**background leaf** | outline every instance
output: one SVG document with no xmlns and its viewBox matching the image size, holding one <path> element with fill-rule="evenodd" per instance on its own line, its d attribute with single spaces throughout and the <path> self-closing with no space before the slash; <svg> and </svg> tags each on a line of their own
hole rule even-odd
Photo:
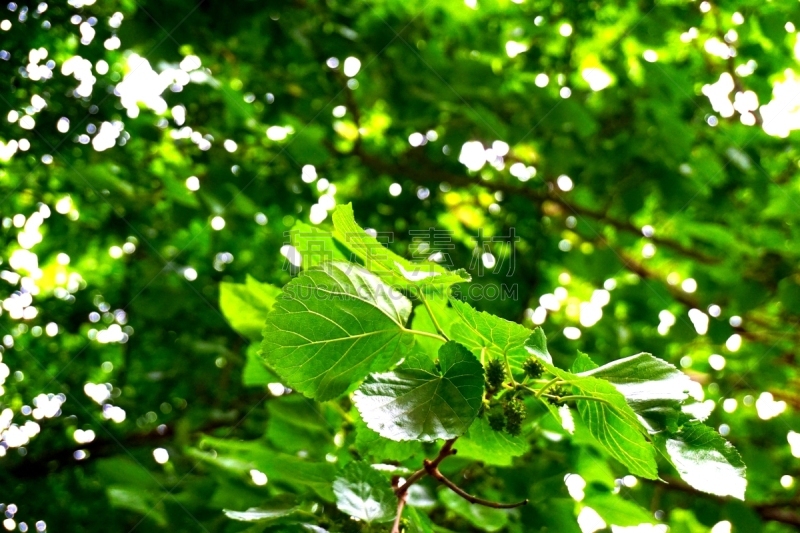
<svg viewBox="0 0 800 533">
<path fill-rule="evenodd" d="M 637 526 L 641 524 L 651 524 L 657 522 L 650 513 L 635 503 L 619 496 L 606 493 L 607 494 L 596 494 L 588 495 L 582 502 L 596 511 L 607 524 L 623 527 L 628 527 Z"/>
<path fill-rule="evenodd" d="M 463 499 L 454 493 L 446 489 L 439 490 L 439 498 L 448 509 L 464 519 L 473 526 L 483 531 L 493 532 L 503 529 L 509 521 L 509 511 L 490 508 L 472 504 Z"/>
<path fill-rule="evenodd" d="M 458 440 L 457 448 L 460 457 L 465 457 L 480 461 L 487 465 L 510 466 L 514 457 L 522 456 L 529 450 L 530 444 L 524 437 L 511 435 L 504 431 L 500 432 L 492 430 L 484 416 L 475 420 L 470 427 L 468 433 Z"/>
<path fill-rule="evenodd" d="M 394 517 L 397 505 L 397 500 L 387 478 L 374 470 L 368 463 L 360 462 L 350 462 L 335 479 L 333 485 L 333 490 L 336 496 L 336 504 L 339 509 L 353 517 L 368 523 L 391 521 Z"/>
<path fill-rule="evenodd" d="M 298 520 L 302 519 L 303 515 L 307 518 L 311 516 L 300 504 L 295 497 L 288 495 L 284 495 L 272 499 L 259 507 L 247 509 L 246 511 L 224 510 L 226 516 L 234 520 L 246 522 L 274 522 L 289 517 L 294 518 Z"/>
<path fill-rule="evenodd" d="M 220 307 L 224 315 L 233 328 L 238 332 L 249 339 L 256 340 L 260 338 L 266 316 L 273 306 L 277 297 L 280 293 L 280 289 L 272 285 L 259 282 L 250 276 L 247 276 L 245 284 L 230 283 L 224 282 L 220 284 Z"/>
</svg>

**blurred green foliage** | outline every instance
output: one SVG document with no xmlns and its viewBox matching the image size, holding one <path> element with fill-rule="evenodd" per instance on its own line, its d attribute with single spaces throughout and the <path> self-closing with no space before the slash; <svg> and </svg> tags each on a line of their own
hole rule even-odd
<svg viewBox="0 0 800 533">
<path fill-rule="evenodd" d="M 736 445 L 749 468 L 746 502 L 700 495 L 667 474 L 669 484 L 635 481 L 578 429 L 571 439 L 552 418 L 532 416 L 524 453 L 513 447 L 513 459 L 456 456 L 441 465 L 444 473 L 487 497 L 505 500 L 531 498 L 531 506 L 509 512 L 475 507 L 430 483 L 410 494 L 407 518 L 415 531 L 534 531 L 579 532 L 576 516 L 588 505 L 610 524 L 641 516 L 681 533 L 782 532 L 799 528 L 800 392 L 796 355 L 800 340 L 800 186 L 798 136 L 797 32 L 800 7 L 796 2 L 571 2 L 488 0 L 410 2 L 124 0 L 59 2 L 0 6 L 0 157 L 2 394 L 0 398 L 0 499 L 10 527 L 70 531 L 294 531 L 297 515 L 333 532 L 360 529 L 333 505 L 337 469 L 357 458 L 391 461 L 402 476 L 436 449 L 416 443 L 371 442 L 353 430 L 364 424 L 346 403 L 315 404 L 287 394 L 258 362 L 253 321 L 228 325 L 219 307 L 245 305 L 235 283 L 284 285 L 298 271 L 291 261 L 292 230 L 309 228 L 335 205 L 351 202 L 361 224 L 393 235 L 390 249 L 410 259 L 439 250 L 453 267 L 465 267 L 483 292 L 516 286 L 513 298 L 474 299 L 471 304 L 530 328 L 541 321 L 556 364 L 567 369 L 580 349 L 600 364 L 646 350 L 679 366 L 703 387 L 711 424 Z M 268 522 L 237 523 L 222 512 L 252 508 L 271 513 Z M 565 475 L 578 473 L 585 482 L 582 502 L 567 491 Z M 448 232 L 446 242 L 409 233 L 430 228 Z M 252 305 L 266 307 L 274 294 L 266 287 Z"/>
</svg>

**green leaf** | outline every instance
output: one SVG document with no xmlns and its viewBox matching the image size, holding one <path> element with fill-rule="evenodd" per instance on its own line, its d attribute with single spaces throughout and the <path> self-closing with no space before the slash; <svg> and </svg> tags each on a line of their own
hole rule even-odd
<svg viewBox="0 0 800 533">
<path fill-rule="evenodd" d="M 259 340 L 267 313 L 271 310 L 281 290 L 272 285 L 259 282 L 248 275 L 245 284 L 241 284 L 225 282 L 220 283 L 220 309 L 232 328 L 242 335 L 252 340 Z"/>
<path fill-rule="evenodd" d="M 575 470 L 585 481 L 589 485 L 603 486 L 609 490 L 615 489 L 616 478 L 608 462 L 594 446 L 579 446 L 577 457 L 575 461 Z"/>
<path fill-rule="evenodd" d="M 389 521 L 393 519 L 397 509 L 397 499 L 389 483 L 388 479 L 376 471 L 368 463 L 355 461 L 348 464 L 336 478 L 333 484 L 333 490 L 336 497 L 336 506 L 343 512 L 353 517 L 368 523 Z"/>
<path fill-rule="evenodd" d="M 546 398 L 539 398 L 539 400 L 545 407 L 563 430 L 570 434 L 575 434 L 575 421 L 573 415 L 574 409 L 571 409 L 569 405 L 564 404 L 556 406 L 547 401 Z"/>
<path fill-rule="evenodd" d="M 576 506 L 574 500 L 566 498 L 548 497 L 545 503 L 539 506 L 540 514 L 540 519 L 545 526 L 544 531 L 556 533 L 583 533 L 576 520 Z"/>
<path fill-rule="evenodd" d="M 334 262 L 315 267 L 302 273 L 285 286 L 266 322 L 261 352 L 267 363 L 292 387 L 309 397 L 322 401 L 334 398 L 342 394 L 372 371 L 382 370 L 399 360 L 414 340 L 405 327 L 411 311 L 411 303 L 407 298 L 392 289 L 370 272 L 359 266 L 348 263 Z"/>
<path fill-rule="evenodd" d="M 691 423 L 684 426 L 675 434 L 660 438 L 660 449 L 675 467 L 682 479 L 698 490 L 719 496 L 730 496 L 744 500 L 747 483 L 745 475 L 746 467 L 736 449 L 715 431 L 701 423 Z"/>
<path fill-rule="evenodd" d="M 483 363 L 494 358 L 507 359 L 512 372 L 520 377 L 524 374 L 523 363 L 531 355 L 525 345 L 536 346 L 535 350 L 540 350 L 543 335 L 534 337 L 533 344 L 529 344 L 529 339 L 533 336 L 531 330 L 521 325 L 506 320 L 488 313 L 475 310 L 470 305 L 455 299 L 451 299 L 451 304 L 462 320 L 454 322 L 451 328 L 451 338 L 466 346 Z"/>
<path fill-rule="evenodd" d="M 577 405 L 579 413 L 593 435 L 609 454 L 628 468 L 632 474 L 651 479 L 657 479 L 657 469 L 654 446 L 643 435 L 644 428 L 633 410 L 626 401 L 624 396 L 610 383 L 594 377 L 576 375 L 557 368 L 552 365 L 546 365 L 550 372 L 568 382 L 578 394 L 592 398 L 592 400 L 577 400 Z"/>
<path fill-rule="evenodd" d="M 300 505 L 295 496 L 291 495 L 280 495 L 264 504 L 256 508 L 250 508 L 245 511 L 239 511 L 224 509 L 223 511 L 227 517 L 237 521 L 252 522 L 274 522 L 287 517 L 295 518 L 300 521 L 303 514 L 307 518 L 312 515 Z"/>
<path fill-rule="evenodd" d="M 639 404 L 650 404 L 654 401 L 671 401 L 680 403 L 686 400 L 691 382 L 690 378 L 671 364 L 647 353 L 642 353 L 617 360 L 602 366 L 580 372 L 579 376 L 591 376 L 603 379 L 613 384 L 632 406 Z"/>
<path fill-rule="evenodd" d="M 490 532 L 498 531 L 502 529 L 508 524 L 509 512 L 505 510 L 496 509 L 470 503 L 448 489 L 441 489 L 439 492 L 439 498 L 447 508 L 463 518 L 480 530 Z"/>
<path fill-rule="evenodd" d="M 405 362 L 392 372 L 371 374 L 354 395 L 353 399 L 365 423 L 383 437 L 396 441 L 411 440 L 431 441 L 439 439 L 449 439 L 464 434 L 478 413 L 482 400 L 484 388 L 483 368 L 474 356 L 463 346 L 453 341 L 440 346 L 438 366 L 427 355 L 416 352 L 410 355 Z"/>
<path fill-rule="evenodd" d="M 447 305 L 447 299 L 433 297 L 428 299 L 428 305 L 435 316 L 436 320 L 445 333 L 449 336 L 453 322 L 459 320 L 458 315 Z M 416 331 L 423 331 L 434 334 L 439 334 L 428 310 L 425 305 L 421 304 L 415 307 L 412 316 L 411 321 L 412 329 Z M 436 354 L 442 342 L 437 339 L 423 336 L 417 336 L 415 340 L 415 345 L 420 347 L 429 354 Z"/>
<path fill-rule="evenodd" d="M 582 503 L 594 509 L 609 526 L 613 525 L 622 527 L 635 526 L 646 523 L 650 524 L 658 522 L 654 519 L 653 515 L 632 501 L 626 500 L 619 496 L 608 493 L 592 494 L 586 496 Z"/>
<path fill-rule="evenodd" d="M 167 526 L 168 522 L 166 513 L 162 502 L 163 498 L 158 492 L 146 491 L 142 489 L 116 485 L 111 485 L 106 488 L 106 494 L 111 507 L 128 510 L 149 518 L 156 522 L 162 528 Z"/>
<path fill-rule="evenodd" d="M 578 411 L 591 432 L 611 455 L 627 467 L 632 474 L 651 479 L 657 479 L 657 467 L 655 459 L 655 451 L 652 444 L 646 440 L 641 430 L 641 426 L 635 418 L 635 415 L 622 396 L 612 385 L 596 379 L 589 382 L 582 382 L 577 386 L 584 394 L 604 401 L 577 401 Z"/>
<path fill-rule="evenodd" d="M 336 242 L 331 233 L 317 227 L 300 222 L 296 222 L 290 233 L 290 241 L 300 255 L 303 268 L 307 269 L 327 262 L 338 261 L 351 262 L 350 254 L 345 253 L 342 246 Z"/>
<path fill-rule="evenodd" d="M 458 456 L 480 461 L 487 465 L 508 466 L 512 465 L 512 458 L 524 455 L 530 447 L 530 443 L 525 439 L 519 436 L 513 436 L 504 431 L 493 431 L 484 417 L 475 420 L 470 427 L 468 433 L 458 440 Z"/>
<path fill-rule="evenodd" d="M 406 506 L 404 512 L 404 516 L 407 522 L 407 533 L 434 533 L 435 527 L 431 520 L 424 511 L 410 506 Z"/>
<path fill-rule="evenodd" d="M 677 430 L 682 404 L 687 398 L 691 382 L 689 377 L 672 365 L 647 353 L 639 353 L 580 373 L 581 376 L 591 376 L 601 378 L 613 384 L 640 418 L 650 433 L 657 433 L 666 429 L 672 431 Z"/>
<path fill-rule="evenodd" d="M 368 427 L 361 418 L 357 410 L 354 410 L 354 424 L 356 432 L 355 445 L 357 451 L 364 458 L 371 457 L 379 461 L 403 461 L 417 454 L 421 454 L 423 451 L 421 443 L 414 441 L 394 441 L 384 438 L 379 434 Z"/>
<path fill-rule="evenodd" d="M 341 419 L 338 415 L 329 422 L 325 415 L 325 410 L 330 410 L 332 414 L 336 414 L 329 404 L 322 404 L 314 402 L 300 395 L 290 395 L 270 400 L 267 404 L 268 418 L 266 436 L 278 450 L 290 453 L 306 452 L 310 458 L 324 458 L 325 454 L 334 450 L 333 440 L 336 427 L 341 424 Z"/>
<path fill-rule="evenodd" d="M 552 357 L 548 352 L 545 333 L 541 327 L 536 327 L 525 342 L 524 346 L 529 355 L 533 355 L 546 362 L 552 364 Z"/>
<path fill-rule="evenodd" d="M 205 462 L 234 473 L 244 476 L 249 476 L 249 469 L 256 469 L 266 474 L 270 484 L 278 483 L 293 486 L 308 487 L 323 499 L 331 501 L 335 498 L 330 488 L 336 473 L 335 465 L 325 462 L 308 461 L 294 455 L 279 453 L 267 447 L 265 442 L 260 440 L 246 441 L 239 441 L 208 437 L 204 437 L 201 444 L 213 449 L 215 453 L 208 453 L 195 449 L 190 450 L 190 455 Z"/>
<path fill-rule="evenodd" d="M 570 370 L 573 373 L 589 372 L 590 371 L 598 368 L 598 366 L 586 353 L 579 352 L 577 357 L 574 362 Z"/>
<path fill-rule="evenodd" d="M 271 383 L 280 382 L 279 378 L 266 367 L 263 360 L 259 355 L 259 344 L 251 344 L 247 346 L 246 355 L 246 359 L 244 368 L 242 372 L 242 381 L 245 386 L 265 386 Z"/>
<path fill-rule="evenodd" d="M 426 286 L 446 287 L 458 283 L 470 281 L 471 277 L 465 270 L 449 271 L 433 262 L 413 263 L 392 252 L 386 248 L 374 237 L 370 235 L 356 223 L 351 204 L 337 206 L 332 215 L 335 238 L 362 260 L 366 268 L 378 275 L 384 281 L 395 287 L 410 289 Z"/>
</svg>

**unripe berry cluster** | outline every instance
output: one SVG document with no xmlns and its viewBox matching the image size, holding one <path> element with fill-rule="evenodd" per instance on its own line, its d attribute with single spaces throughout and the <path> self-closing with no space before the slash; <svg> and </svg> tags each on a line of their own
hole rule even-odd
<svg viewBox="0 0 800 533">
<path fill-rule="evenodd" d="M 505 404 L 504 409 L 504 413 L 506 420 L 506 431 L 512 435 L 520 435 L 522 423 L 527 415 L 526 409 L 524 403 L 520 400 L 516 399 L 512 399 Z"/>
<path fill-rule="evenodd" d="M 562 398 L 570 394 L 569 390 L 563 385 L 557 385 L 547 390 L 548 397 L 547 400 L 550 403 L 554 405 L 558 405 L 562 403 Z"/>
<path fill-rule="evenodd" d="M 506 378 L 505 369 L 503 363 L 500 359 L 491 359 L 486 366 L 486 379 L 487 385 L 490 390 L 495 390 L 501 387 Z"/>
<path fill-rule="evenodd" d="M 529 378 L 534 379 L 538 379 L 544 374 L 545 368 L 541 361 L 537 358 L 532 356 L 526 360 L 523 364 L 523 369 L 525 373 Z"/>
</svg>

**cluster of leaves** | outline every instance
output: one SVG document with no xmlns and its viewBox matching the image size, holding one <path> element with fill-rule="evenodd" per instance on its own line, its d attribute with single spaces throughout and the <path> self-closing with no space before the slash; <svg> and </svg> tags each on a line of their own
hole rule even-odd
<svg viewBox="0 0 800 533">
<path fill-rule="evenodd" d="M 269 307 L 260 351 L 265 363 L 292 389 L 315 401 L 334 401 L 349 396 L 363 423 L 357 433 L 372 432 L 389 441 L 445 442 L 447 452 L 455 439 L 467 435 L 474 454 L 490 454 L 499 437 L 486 432 L 485 425 L 519 438 L 526 418 L 526 401 L 540 401 L 563 426 L 574 426 L 572 406 L 598 446 L 637 476 L 658 480 L 657 450 L 671 463 L 686 482 L 702 492 L 745 499 L 745 466 L 736 450 L 718 434 L 682 409 L 689 399 L 689 378 L 670 364 L 649 354 L 637 354 L 599 367 L 582 353 L 568 372 L 553 365 L 541 328 L 532 330 L 476 309 L 449 296 L 452 284 L 465 281 L 462 273 L 451 274 L 434 263 L 414 265 L 388 250 L 355 223 L 351 206 L 338 206 L 333 215 L 333 233 L 318 231 L 305 242 L 296 242 L 296 249 L 303 261 L 303 271 L 278 294 L 251 281 L 245 286 L 230 286 L 222 292 L 223 303 L 238 294 L 242 303 L 251 297 L 256 304 L 243 309 L 225 304 L 234 326 L 248 332 L 250 324 L 241 317 L 264 316 L 259 307 Z M 418 475 L 391 490 L 390 480 L 365 461 L 369 456 L 347 463 L 332 484 L 338 510 L 367 523 L 394 520 L 393 510 Z M 347 249 L 353 262 L 305 260 L 311 250 L 336 250 Z M 228 513 L 233 518 L 273 520 L 269 510 L 251 510 L 248 514 Z M 380 464 L 392 458 L 379 452 L 388 445 L 375 443 L 367 450 Z M 439 349 L 415 342 L 417 338 L 433 339 Z M 425 467 L 421 471 L 441 480 L 438 472 Z M 414 514 L 409 514 L 414 528 L 423 528 Z M 502 412 L 491 411 L 503 398 Z"/>
</svg>

